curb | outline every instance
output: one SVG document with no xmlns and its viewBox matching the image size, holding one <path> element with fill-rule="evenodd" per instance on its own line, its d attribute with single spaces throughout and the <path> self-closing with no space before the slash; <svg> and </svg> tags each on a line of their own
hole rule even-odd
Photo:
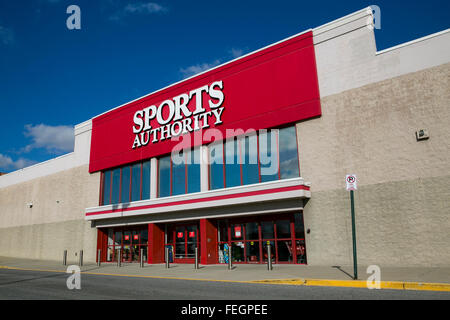
<svg viewBox="0 0 450 320">
<path fill-rule="evenodd" d="M 263 284 L 288 285 L 307 286 L 345 287 L 354 288 L 377 289 L 404 290 L 429 291 L 437 291 L 450 292 L 450 283 L 434 283 L 416 282 L 394 281 L 379 281 L 379 288 L 375 288 L 372 283 L 368 283 L 374 287 L 369 287 L 367 281 L 361 280 L 339 280 L 317 279 L 304 279 L 300 278 L 294 279 L 277 279 L 255 280 L 249 280 L 245 281 L 233 280 L 207 279 L 173 277 L 142 275 L 113 274 L 109 273 L 100 273 L 85 271 L 81 271 L 81 274 L 104 276 L 133 277 L 140 278 L 166 279 L 177 280 L 202 281 L 206 281 L 238 283 Z M 51 272 L 60 273 L 66 273 L 66 271 L 60 270 L 32 269 L 4 266 L 0 266 L 0 269 L 18 270 L 25 271 Z"/>
<path fill-rule="evenodd" d="M 374 283 L 370 282 L 371 287 L 368 286 L 368 282 L 361 280 L 338 280 L 316 279 L 279 279 L 277 280 L 261 280 L 253 281 L 253 283 L 276 284 L 307 286 L 317 286 L 340 287 L 347 287 L 360 288 L 375 289 Z M 379 289 L 404 290 L 436 291 L 450 292 L 450 284 L 442 283 L 409 282 L 397 281 L 379 281 Z"/>
</svg>

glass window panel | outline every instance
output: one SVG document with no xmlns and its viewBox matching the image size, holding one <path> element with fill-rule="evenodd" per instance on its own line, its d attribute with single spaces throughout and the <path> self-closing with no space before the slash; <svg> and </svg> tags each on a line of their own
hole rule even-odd
<svg viewBox="0 0 450 320">
<path fill-rule="evenodd" d="M 142 171 L 142 200 L 150 199 L 150 171 L 150 160 L 143 162 Z"/>
<path fill-rule="evenodd" d="M 103 191 L 103 205 L 107 205 L 110 204 L 110 200 L 111 182 L 111 171 L 109 170 L 104 172 Z"/>
<path fill-rule="evenodd" d="M 169 156 L 163 157 L 159 159 L 159 192 L 159 197 L 163 197 L 170 196 L 171 194 L 171 167 L 170 154 Z"/>
<path fill-rule="evenodd" d="M 242 179 L 244 185 L 258 183 L 259 181 L 258 153 L 257 152 L 258 148 L 257 143 L 257 138 L 256 134 L 251 136 L 247 136 L 240 140 L 240 146 L 242 157 Z"/>
<path fill-rule="evenodd" d="M 281 179 L 285 179 L 290 178 L 299 177 L 299 166 L 298 157 L 297 142 L 295 125 L 291 127 L 285 128 L 279 130 L 279 149 L 280 167 L 280 171 Z"/>
<path fill-rule="evenodd" d="M 120 231 L 116 231 L 115 233 L 115 237 L 114 241 L 116 246 L 120 246 L 122 241 L 122 232 Z"/>
<path fill-rule="evenodd" d="M 148 242 L 148 229 L 144 229 L 140 231 L 140 241 L 141 245 L 143 244 L 147 244 Z"/>
<path fill-rule="evenodd" d="M 219 238 L 218 236 L 219 242 L 229 241 L 228 240 L 228 230 L 226 221 L 219 221 L 218 224 Z"/>
<path fill-rule="evenodd" d="M 261 224 L 262 238 L 265 239 L 274 239 L 274 226 L 273 221 L 262 221 Z"/>
<path fill-rule="evenodd" d="M 122 183 L 121 190 L 121 202 L 124 203 L 130 202 L 130 167 L 128 166 L 122 168 L 122 178 L 121 185 Z"/>
<path fill-rule="evenodd" d="M 259 241 L 247 241 L 246 244 L 246 261 L 251 263 L 255 263 L 259 262 L 260 258 Z"/>
<path fill-rule="evenodd" d="M 232 242 L 231 246 L 232 260 L 234 262 L 244 262 L 244 246 L 245 248 L 244 242 Z"/>
<path fill-rule="evenodd" d="M 288 220 L 278 220 L 277 222 L 276 220 L 277 238 L 277 239 L 284 238 L 291 238 L 290 223 L 290 221 Z"/>
<path fill-rule="evenodd" d="M 245 239 L 248 240 L 258 240 L 259 238 L 258 227 L 258 223 L 254 222 L 249 222 L 251 223 L 246 223 L 245 227 L 246 237 Z"/>
<path fill-rule="evenodd" d="M 277 241 L 277 249 L 276 247 L 277 253 L 278 261 L 283 262 L 289 262 L 293 261 L 292 250 L 292 242 L 290 241 Z"/>
<path fill-rule="evenodd" d="M 305 236 L 304 231 L 303 213 L 298 213 L 294 215 L 295 219 L 295 237 L 298 239 L 304 239 Z"/>
<path fill-rule="evenodd" d="M 296 247 L 297 263 L 307 264 L 306 257 L 306 250 L 305 241 L 303 240 L 296 240 Z"/>
<path fill-rule="evenodd" d="M 187 154 L 187 168 L 188 174 L 187 172 L 188 185 L 187 183 L 188 188 L 187 192 L 190 193 L 196 192 L 200 192 L 201 191 L 200 182 L 200 152 L 199 148 L 197 148 L 192 151 L 190 150 L 186 152 Z"/>
<path fill-rule="evenodd" d="M 210 158 L 210 188 L 211 190 L 223 188 L 225 187 L 224 182 L 224 174 L 223 170 L 224 170 L 223 150 L 223 146 L 220 142 L 209 146 Z"/>
<path fill-rule="evenodd" d="M 239 153 L 237 140 L 233 138 L 234 139 L 227 139 L 225 143 L 225 171 L 226 175 L 225 179 L 226 187 L 241 186 L 241 174 L 240 157 Z"/>
<path fill-rule="evenodd" d="M 259 136 L 259 150 L 260 166 L 261 182 L 273 181 L 278 179 L 278 148 L 276 139 L 277 139 L 277 130 L 270 130 L 266 132 L 262 130 Z"/>
<path fill-rule="evenodd" d="M 180 155 L 176 155 L 172 160 L 172 175 L 173 179 L 172 184 L 172 195 L 178 195 L 185 194 L 186 192 L 186 160 L 185 155 L 186 154 L 182 153 Z"/>
<path fill-rule="evenodd" d="M 131 201 L 136 201 L 140 200 L 141 184 L 141 163 L 137 163 L 132 166 L 132 184 Z"/>
<path fill-rule="evenodd" d="M 112 187 L 111 202 L 112 204 L 116 204 L 119 203 L 120 193 L 120 177 L 121 169 L 119 168 L 115 169 L 114 169 L 112 173 Z"/>
</svg>

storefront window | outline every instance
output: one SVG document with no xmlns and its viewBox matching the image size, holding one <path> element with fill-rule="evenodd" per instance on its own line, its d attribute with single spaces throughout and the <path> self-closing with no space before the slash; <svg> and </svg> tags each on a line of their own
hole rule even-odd
<svg viewBox="0 0 450 320">
<path fill-rule="evenodd" d="M 219 245 L 219 263 L 227 263 L 229 249 L 231 248 L 232 257 L 232 261 L 240 263 L 266 263 L 268 258 L 268 243 L 271 247 L 271 255 L 274 263 L 293 263 L 306 264 L 306 252 L 305 239 L 298 237 L 305 234 L 299 229 L 303 227 L 303 223 L 298 223 L 303 220 L 302 213 L 296 213 L 280 214 L 269 216 L 251 217 L 221 220 L 217 221 Z M 228 233 L 231 233 L 231 239 L 228 238 Z"/>
<path fill-rule="evenodd" d="M 279 166 L 278 159 L 277 130 L 270 130 L 268 131 L 262 131 L 259 136 L 259 148 L 260 168 L 261 182 L 266 182 L 280 179 L 278 173 Z"/>
<path fill-rule="evenodd" d="M 150 160 L 143 162 L 142 169 L 142 200 L 150 199 Z"/>
<path fill-rule="evenodd" d="M 298 153 L 297 149 L 296 130 L 294 125 L 283 129 L 260 130 L 258 135 L 257 133 L 231 138 L 222 143 L 214 143 L 209 146 L 210 156 L 210 189 L 212 190 L 221 188 L 252 184 L 290 178 L 299 177 Z"/>
<path fill-rule="evenodd" d="M 160 165 L 159 168 L 159 196 L 161 197 L 185 194 L 193 192 L 200 192 L 200 164 L 199 149 L 187 150 L 164 157 L 159 160 Z"/>
<path fill-rule="evenodd" d="M 121 201 L 119 202 L 125 203 L 130 202 L 130 168 L 131 167 L 127 166 L 122 168 L 121 190 Z"/>
<path fill-rule="evenodd" d="M 159 176 L 158 174 L 159 180 L 159 197 L 163 197 L 170 196 L 171 194 L 171 166 L 170 155 L 165 157 L 160 158 L 158 162 L 159 166 Z"/>
<path fill-rule="evenodd" d="M 280 176 L 281 179 L 286 179 L 290 178 L 299 177 L 299 168 L 298 155 L 297 144 L 296 131 L 295 126 L 284 128 L 279 130 L 279 140 Z"/>
<path fill-rule="evenodd" d="M 150 161 L 148 160 L 141 163 L 137 163 L 131 166 L 123 166 L 123 167 L 105 171 L 103 175 L 103 191 L 102 204 L 105 205 L 109 204 L 126 203 L 133 201 L 138 201 L 142 199 L 150 199 Z"/>
<path fill-rule="evenodd" d="M 200 182 L 200 152 L 199 148 L 195 148 L 192 152 L 191 150 L 186 151 L 187 167 L 187 193 L 199 192 L 201 191 Z"/>
<path fill-rule="evenodd" d="M 121 169 L 119 168 L 112 170 L 112 187 L 111 200 L 111 204 L 116 204 L 120 202 L 120 183 Z"/>
<path fill-rule="evenodd" d="M 250 136 L 246 136 L 242 139 L 239 140 L 241 146 L 242 170 L 242 181 L 243 185 L 254 184 L 259 182 L 259 175 L 258 156 L 257 135 L 255 134 Z"/>
<path fill-rule="evenodd" d="M 223 146 L 221 143 L 216 143 L 209 146 L 210 158 L 210 188 L 211 190 L 223 188 L 225 187 L 224 175 Z"/>
<path fill-rule="evenodd" d="M 103 204 L 106 205 L 110 204 L 111 186 L 111 172 L 112 171 L 108 170 L 104 172 L 103 179 Z"/>
<path fill-rule="evenodd" d="M 141 163 L 137 163 L 132 166 L 132 178 L 131 182 L 132 186 L 131 193 L 131 201 L 137 201 L 141 199 Z"/>
<path fill-rule="evenodd" d="M 232 187 L 241 185 L 241 164 L 239 152 L 238 147 L 238 141 L 234 137 L 225 141 L 225 175 L 226 187 Z"/>
</svg>

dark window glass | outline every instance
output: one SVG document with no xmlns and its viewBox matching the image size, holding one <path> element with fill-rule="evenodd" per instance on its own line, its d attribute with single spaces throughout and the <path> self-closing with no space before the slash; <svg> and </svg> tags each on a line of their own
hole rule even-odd
<svg viewBox="0 0 450 320">
<path fill-rule="evenodd" d="M 228 241 L 228 229 L 226 221 L 220 221 L 218 222 L 219 238 L 219 242 L 226 241 Z"/>
<path fill-rule="evenodd" d="M 111 202 L 112 204 L 116 204 L 119 203 L 120 199 L 120 177 L 121 169 L 119 168 L 115 169 L 114 169 L 112 173 L 112 189 Z"/>
<path fill-rule="evenodd" d="M 116 246 L 120 246 L 122 243 L 122 232 L 120 231 L 116 231 L 115 234 L 115 238 L 114 242 Z"/>
<path fill-rule="evenodd" d="M 121 202 L 124 203 L 130 202 L 130 167 L 128 166 L 122 168 L 122 176 L 121 185 L 122 183 L 121 190 Z"/>
<path fill-rule="evenodd" d="M 110 204 L 110 200 L 111 182 L 111 171 L 109 170 L 104 172 L 103 191 L 103 205 L 107 205 Z"/>
<path fill-rule="evenodd" d="M 255 263 L 259 262 L 260 258 L 259 253 L 260 253 L 259 248 L 259 241 L 249 241 L 251 242 L 246 242 L 246 261 L 251 263 Z"/>
<path fill-rule="evenodd" d="M 273 181 L 278 179 L 278 157 L 277 134 L 277 130 L 270 130 L 266 132 L 262 131 L 259 136 L 259 150 L 260 166 L 261 182 Z"/>
<path fill-rule="evenodd" d="M 259 238 L 258 227 L 258 223 L 254 222 L 249 222 L 251 223 L 246 223 L 245 228 L 246 226 L 246 240 L 258 240 Z"/>
<path fill-rule="evenodd" d="M 296 130 L 295 126 L 284 128 L 279 130 L 279 147 L 280 169 L 280 173 L 281 179 L 285 179 L 290 178 L 299 177 L 299 170 L 298 155 L 296 134 Z"/>
<path fill-rule="evenodd" d="M 172 175 L 173 179 L 172 184 L 172 195 L 176 195 L 185 194 L 186 192 L 186 156 L 183 152 L 172 155 Z"/>
<path fill-rule="evenodd" d="M 188 180 L 187 186 L 188 188 L 187 193 L 199 192 L 201 191 L 200 182 L 200 151 L 198 147 L 192 151 L 190 150 L 186 151 L 187 167 L 187 182 Z"/>
<path fill-rule="evenodd" d="M 171 194 L 171 166 L 170 155 L 159 159 L 159 196 L 162 197 L 170 196 Z"/>
<path fill-rule="evenodd" d="M 283 262 L 289 262 L 293 261 L 292 250 L 292 241 L 278 241 L 276 242 L 277 246 L 276 250 L 277 250 L 278 261 Z"/>
<path fill-rule="evenodd" d="M 283 238 L 291 238 L 290 223 L 290 221 L 288 220 L 278 220 L 277 222 L 276 220 L 277 236 L 278 239 Z"/>
<path fill-rule="evenodd" d="M 137 163 L 132 166 L 132 184 L 131 201 L 136 201 L 140 200 L 141 180 L 141 163 Z"/>
<path fill-rule="evenodd" d="M 141 245 L 143 244 L 147 244 L 148 242 L 148 230 L 146 229 L 140 231 L 140 241 Z"/>
<path fill-rule="evenodd" d="M 150 199 L 150 160 L 143 162 L 142 171 L 142 200 Z"/>
<path fill-rule="evenodd" d="M 265 239 L 273 239 L 274 237 L 274 226 L 273 221 L 262 221 L 261 224 L 262 238 Z"/>
<path fill-rule="evenodd" d="M 227 139 L 225 143 L 225 172 L 226 174 L 225 179 L 226 187 L 232 187 L 241 185 L 241 174 L 240 157 L 238 148 L 238 144 L 236 139 L 232 138 L 233 139 Z"/>
<path fill-rule="evenodd" d="M 258 183 L 259 181 L 258 153 L 257 136 L 253 135 L 251 136 L 247 136 L 240 140 L 242 160 L 242 177 L 243 185 Z"/>
<path fill-rule="evenodd" d="M 295 214 L 295 237 L 299 239 L 304 239 L 305 235 L 304 234 L 304 226 L 303 217 L 303 213 L 299 213 Z"/>
<path fill-rule="evenodd" d="M 225 187 L 224 182 L 224 174 L 223 170 L 224 170 L 223 150 L 223 146 L 220 142 L 216 144 L 210 145 L 209 149 L 210 155 L 210 188 L 211 190 L 223 188 Z"/>
</svg>

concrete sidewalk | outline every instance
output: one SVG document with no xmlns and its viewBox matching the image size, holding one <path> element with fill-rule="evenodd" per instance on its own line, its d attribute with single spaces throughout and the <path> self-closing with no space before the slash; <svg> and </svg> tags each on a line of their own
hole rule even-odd
<svg viewBox="0 0 450 320">
<path fill-rule="evenodd" d="M 171 264 L 168 270 L 164 264 L 146 265 L 141 269 L 138 263 L 123 263 L 121 267 L 111 263 L 104 263 L 99 267 L 94 263 L 85 263 L 81 269 L 82 273 L 122 276 L 145 277 L 216 281 L 247 282 L 282 284 L 366 287 L 366 281 L 371 274 L 366 274 L 367 266 L 358 266 L 359 281 L 352 280 L 353 266 L 331 266 L 273 265 L 273 270 L 267 270 L 267 265 L 253 264 L 235 264 L 232 270 L 228 270 L 228 265 L 201 265 L 199 269 L 195 270 L 193 264 Z M 450 268 L 407 268 L 381 267 L 381 278 L 382 288 L 399 289 L 428 290 L 450 291 Z M 66 272 L 67 267 L 63 266 L 61 261 L 47 261 L 0 257 L 0 268 L 34 270 L 58 272 Z M 67 265 L 76 265 L 77 261 L 68 261 Z"/>
</svg>

